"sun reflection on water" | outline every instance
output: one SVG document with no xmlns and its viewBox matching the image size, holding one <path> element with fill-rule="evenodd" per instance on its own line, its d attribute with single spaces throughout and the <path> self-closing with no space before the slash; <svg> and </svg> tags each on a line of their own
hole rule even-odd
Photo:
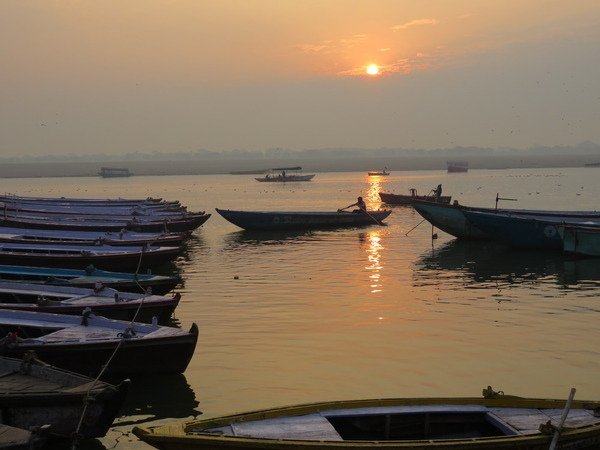
<svg viewBox="0 0 600 450">
<path fill-rule="evenodd" d="M 369 231 L 366 235 L 367 243 L 368 243 L 367 250 L 368 263 L 365 269 L 370 273 L 368 277 L 369 278 L 371 293 L 376 294 L 383 291 L 383 282 L 381 274 L 383 267 L 381 259 L 381 250 L 385 249 L 382 243 L 381 230 Z"/>
</svg>

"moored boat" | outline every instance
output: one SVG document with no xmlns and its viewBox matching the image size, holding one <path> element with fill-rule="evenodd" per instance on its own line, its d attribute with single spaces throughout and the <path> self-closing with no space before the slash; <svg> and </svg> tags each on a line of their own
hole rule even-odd
<svg viewBox="0 0 600 450">
<path fill-rule="evenodd" d="M 104 244 L 116 246 L 130 246 L 150 244 L 157 245 L 176 246 L 181 245 L 184 240 L 189 237 L 189 233 L 139 233 L 127 230 L 122 230 L 118 232 L 88 231 L 52 230 L 44 229 L 32 229 L 8 227 L 0 227 L 0 242 L 25 243 L 37 243 L 87 245 L 95 245 Z"/>
<path fill-rule="evenodd" d="M 411 205 L 417 201 L 431 202 L 443 204 L 449 204 L 451 200 L 451 196 L 422 195 L 418 195 L 416 189 L 410 189 L 410 195 L 406 195 L 380 192 L 379 194 L 381 201 L 387 204 L 396 205 Z"/>
<path fill-rule="evenodd" d="M 266 230 L 319 229 L 329 228 L 362 226 L 380 224 L 392 211 L 386 210 L 359 212 L 321 212 L 267 211 L 247 211 L 216 209 L 219 214 L 230 222 L 244 229 L 257 231 Z"/>
<path fill-rule="evenodd" d="M 386 176 L 390 175 L 390 172 L 388 171 L 386 166 L 383 170 L 379 171 L 370 171 L 368 172 L 368 176 Z"/>
<path fill-rule="evenodd" d="M 169 276 L 153 274 L 149 271 L 140 273 L 105 271 L 91 265 L 82 270 L 65 268 L 24 266 L 20 265 L 0 265 L 0 280 L 34 283 L 49 285 L 66 286 L 97 289 L 102 286 L 112 288 L 121 291 L 144 293 L 150 292 L 156 295 L 162 295 L 166 294 L 176 287 L 182 280 L 180 276 L 176 275 Z"/>
<path fill-rule="evenodd" d="M 194 352 L 198 336 L 198 327 L 194 323 L 189 331 L 155 324 L 146 324 L 109 319 L 86 312 L 80 317 L 70 315 L 0 309 L 0 339 L 5 356 L 20 358 L 27 352 L 31 350 L 35 351 L 41 360 L 55 366 L 86 375 L 97 377 L 106 363 L 110 361 L 103 374 L 104 379 L 155 374 L 180 373 L 184 372 Z"/>
<path fill-rule="evenodd" d="M 36 244 L 0 243 L 0 264 L 11 265 L 48 266 L 82 269 L 90 265 L 103 269 L 118 269 L 135 271 L 139 268 L 146 269 L 160 265 L 172 260 L 180 253 L 179 247 L 143 246 L 111 246 L 107 245 L 85 246 L 62 244 Z"/>
<path fill-rule="evenodd" d="M 255 178 L 256 181 L 263 182 L 287 182 L 308 181 L 312 180 L 315 176 L 315 174 L 301 174 L 302 168 L 298 166 L 294 167 L 290 167 L 276 168 L 270 169 L 268 173 L 263 177 L 259 177 Z"/>
<path fill-rule="evenodd" d="M 126 320 L 135 320 L 139 322 L 151 322 L 155 320 L 160 324 L 164 324 L 169 321 L 180 300 L 180 294 L 176 293 L 168 296 L 123 292 L 99 284 L 94 288 L 86 288 L 66 286 L 43 285 L 31 283 L 0 281 L 0 309 L 11 309 L 25 311 L 47 312 L 61 314 L 80 315 L 84 309 L 89 308 L 92 313 L 113 319 Z"/>
<path fill-rule="evenodd" d="M 27 430 L 47 426 L 50 434 L 71 439 L 77 431 L 78 438 L 90 438 L 103 437 L 111 426 L 122 405 L 129 387 L 129 380 L 121 382 L 117 387 L 102 381 L 96 381 L 88 377 L 51 366 L 40 360 L 33 354 L 28 354 L 22 359 L 0 357 L 0 393 L 0 409 L 2 413 L 2 423 Z M 87 406 L 79 430 L 78 426 L 86 402 Z"/>
<path fill-rule="evenodd" d="M 447 161 L 447 172 L 450 173 L 461 173 L 468 172 L 468 162 L 466 161 Z"/>
<path fill-rule="evenodd" d="M 600 227 L 600 220 L 574 217 L 534 216 L 517 215 L 495 212 L 488 212 L 469 210 L 463 210 L 466 219 L 493 239 L 511 246 L 524 248 L 556 250 L 564 248 L 558 229 L 560 225 L 578 224 L 593 227 Z"/>
<path fill-rule="evenodd" d="M 561 418 L 564 411 L 568 411 L 565 426 L 560 435 L 560 448 L 597 449 L 600 444 L 600 417 L 596 416 L 600 402 L 573 401 L 567 410 L 564 400 L 531 399 L 512 396 L 497 395 L 490 398 L 420 398 L 343 401 L 292 406 L 152 427 L 135 427 L 132 432 L 142 440 L 162 450 L 200 449 L 259 450 L 385 449 L 404 450 L 545 450 L 550 446 L 556 425 L 562 427 Z"/>
</svg>

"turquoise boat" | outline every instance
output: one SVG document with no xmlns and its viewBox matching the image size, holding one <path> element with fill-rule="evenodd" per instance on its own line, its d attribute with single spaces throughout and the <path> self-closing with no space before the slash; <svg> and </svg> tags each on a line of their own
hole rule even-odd
<svg viewBox="0 0 600 450">
<path fill-rule="evenodd" d="M 475 226 L 467 220 L 463 213 L 463 207 L 437 203 L 426 201 L 414 201 L 412 204 L 413 208 L 425 219 L 431 223 L 435 227 L 451 235 L 461 239 L 474 240 L 486 240 L 490 239 L 489 235 Z"/>
<path fill-rule="evenodd" d="M 567 252 L 585 256 L 600 256 L 600 228 L 569 225 L 562 225 L 557 227 L 558 232 L 562 240 L 563 250 Z"/>
</svg>

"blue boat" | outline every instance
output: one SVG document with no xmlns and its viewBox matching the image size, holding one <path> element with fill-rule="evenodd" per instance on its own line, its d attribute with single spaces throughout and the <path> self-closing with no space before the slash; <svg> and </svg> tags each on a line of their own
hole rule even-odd
<svg viewBox="0 0 600 450">
<path fill-rule="evenodd" d="M 566 252 L 586 256 L 600 256 L 600 228 L 575 225 L 562 225 L 558 227 L 558 231 L 562 239 L 563 249 Z"/>
<path fill-rule="evenodd" d="M 411 205 L 421 216 L 437 228 L 460 239 L 473 240 L 489 240 L 494 238 L 466 218 L 464 211 L 488 213 L 494 215 L 503 214 L 548 221 L 563 221 L 583 223 L 596 221 L 600 220 L 600 211 L 561 211 L 514 209 L 501 209 L 474 207 L 463 206 L 456 203 L 452 205 L 420 201 L 416 201 Z"/>
<path fill-rule="evenodd" d="M 468 221 L 477 228 L 485 232 L 493 239 L 515 247 L 539 249 L 553 249 L 562 250 L 563 244 L 558 228 L 565 224 L 580 224 L 592 227 L 600 227 L 599 219 L 592 220 L 583 218 L 540 216 L 525 216 L 467 210 L 462 211 Z"/>
<path fill-rule="evenodd" d="M 219 214 L 227 220 L 243 229 L 256 231 L 271 230 L 300 230 L 346 227 L 364 226 L 378 224 L 388 217 L 391 211 L 385 210 L 362 212 L 288 212 L 244 211 L 216 209 Z"/>
</svg>

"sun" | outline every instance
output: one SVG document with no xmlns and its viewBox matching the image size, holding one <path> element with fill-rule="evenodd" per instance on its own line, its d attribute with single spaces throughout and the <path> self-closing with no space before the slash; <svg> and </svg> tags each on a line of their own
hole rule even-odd
<svg viewBox="0 0 600 450">
<path fill-rule="evenodd" d="M 369 64 L 366 69 L 366 73 L 373 76 L 378 75 L 380 70 L 377 64 Z"/>
</svg>

